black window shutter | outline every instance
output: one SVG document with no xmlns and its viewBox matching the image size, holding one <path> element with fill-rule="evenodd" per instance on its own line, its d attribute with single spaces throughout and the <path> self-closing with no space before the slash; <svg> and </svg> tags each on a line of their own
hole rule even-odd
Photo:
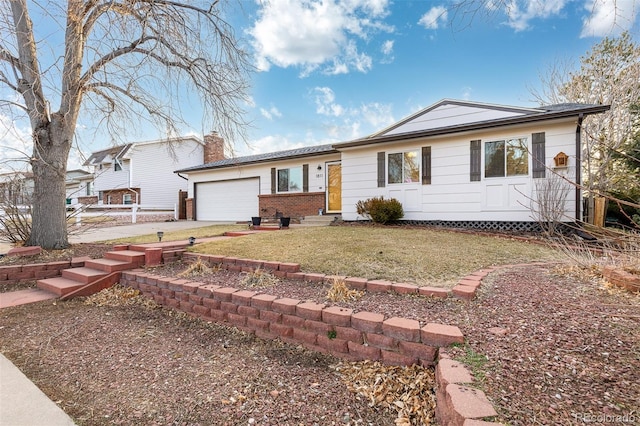
<svg viewBox="0 0 640 426">
<path fill-rule="evenodd" d="M 276 168 L 271 168 L 271 194 L 275 194 L 276 192 Z"/>
<path fill-rule="evenodd" d="M 481 181 L 481 140 L 471 140 L 470 143 L 470 181 Z"/>
<path fill-rule="evenodd" d="M 303 192 L 309 192 L 309 165 L 307 164 L 303 164 Z"/>
<path fill-rule="evenodd" d="M 385 173 L 386 173 L 385 168 L 385 152 L 378 152 L 377 155 L 377 168 L 378 176 L 377 174 L 378 187 L 385 187 L 386 180 Z"/>
<path fill-rule="evenodd" d="M 431 184 L 431 147 L 430 146 L 426 147 L 422 147 L 422 184 L 424 185 Z"/>
<path fill-rule="evenodd" d="M 532 133 L 532 158 L 533 178 L 545 178 L 546 167 L 545 166 L 545 135 L 544 131 L 539 133 Z"/>
</svg>

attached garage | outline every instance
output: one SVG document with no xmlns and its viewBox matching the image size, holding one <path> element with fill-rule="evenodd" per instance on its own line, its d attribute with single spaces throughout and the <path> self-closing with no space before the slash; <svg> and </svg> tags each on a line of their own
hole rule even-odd
<svg viewBox="0 0 640 426">
<path fill-rule="evenodd" d="M 244 179 L 239 179 L 210 182 L 199 182 L 194 184 L 196 217 L 196 220 L 207 221 L 240 221 L 244 220 L 248 221 L 254 216 L 259 216 L 259 178 L 248 178 Z"/>
</svg>

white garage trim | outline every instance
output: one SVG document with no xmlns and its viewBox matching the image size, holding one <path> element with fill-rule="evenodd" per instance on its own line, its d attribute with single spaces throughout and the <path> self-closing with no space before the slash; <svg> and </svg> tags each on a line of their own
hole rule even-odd
<svg viewBox="0 0 640 426">
<path fill-rule="evenodd" d="M 199 182 L 194 184 L 195 206 L 196 220 L 220 221 L 248 221 L 254 216 L 259 216 L 259 202 L 260 180 L 258 176 L 254 178 L 250 178 L 205 182 Z"/>
</svg>

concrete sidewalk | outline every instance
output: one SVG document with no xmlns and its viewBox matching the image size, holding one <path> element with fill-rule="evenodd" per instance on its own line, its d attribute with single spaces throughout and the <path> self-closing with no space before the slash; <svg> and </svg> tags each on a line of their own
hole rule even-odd
<svg viewBox="0 0 640 426">
<path fill-rule="evenodd" d="M 52 401 L 16 367 L 0 353 L 0 424 L 8 426 L 60 426 L 75 425 L 72 419 L 59 407 Z"/>
</svg>

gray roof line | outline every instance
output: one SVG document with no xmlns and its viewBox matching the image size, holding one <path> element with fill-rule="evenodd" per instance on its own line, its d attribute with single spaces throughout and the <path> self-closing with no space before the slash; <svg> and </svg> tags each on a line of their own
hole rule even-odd
<svg viewBox="0 0 640 426">
<path fill-rule="evenodd" d="M 601 113 L 610 109 L 609 105 L 567 104 L 548 105 L 537 109 L 541 112 L 508 117 L 462 124 L 418 131 L 385 135 L 374 134 L 366 137 L 350 141 L 334 144 L 335 149 L 346 148 L 388 142 L 449 134 L 497 127 L 510 125 L 523 124 L 540 121 L 558 119 L 581 115 L 587 115 Z"/>
<path fill-rule="evenodd" d="M 307 146 L 299 148 L 274 152 L 265 153 L 225 159 L 219 160 L 205 164 L 191 167 L 174 171 L 174 173 L 182 173 L 230 167 L 281 160 L 288 159 L 302 158 L 325 154 L 338 153 L 337 149 L 334 149 L 332 144 L 325 144 L 323 145 Z"/>
</svg>

